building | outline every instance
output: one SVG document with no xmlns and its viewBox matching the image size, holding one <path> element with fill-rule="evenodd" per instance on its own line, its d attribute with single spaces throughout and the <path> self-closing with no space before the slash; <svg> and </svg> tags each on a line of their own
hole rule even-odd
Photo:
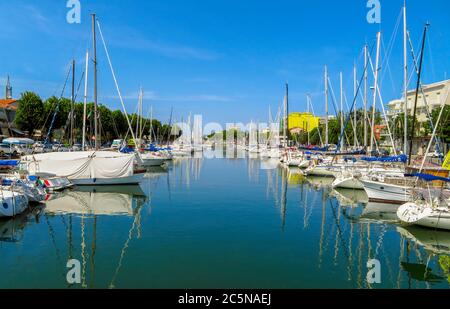
<svg viewBox="0 0 450 309">
<path fill-rule="evenodd" d="M 425 96 L 425 100 L 420 90 L 417 103 L 417 111 L 416 113 L 418 121 L 422 123 L 428 121 L 427 113 L 426 109 L 428 105 L 428 110 L 431 114 L 432 111 L 440 108 L 444 99 L 446 105 L 450 105 L 450 96 L 447 96 L 450 86 L 450 80 L 443 81 L 423 86 Z M 404 98 L 391 101 L 388 105 L 388 115 L 391 119 L 404 112 Z M 415 89 L 407 92 L 407 104 L 408 114 L 412 116 L 414 111 L 414 108 L 416 93 Z"/>
<path fill-rule="evenodd" d="M 0 135 L 3 137 L 8 137 L 12 135 L 16 135 L 20 132 L 14 128 L 14 121 L 15 117 L 18 107 L 18 100 L 12 99 L 12 88 L 10 84 L 10 80 L 8 75 L 7 82 L 5 92 L 5 99 L 0 99 L 0 128 L 1 130 Z"/>
<path fill-rule="evenodd" d="M 313 114 L 309 113 L 291 113 L 289 116 L 289 122 L 288 120 L 289 127 L 289 131 L 294 133 L 305 132 L 310 132 L 319 127 L 320 119 L 319 117 L 315 117 Z"/>
</svg>

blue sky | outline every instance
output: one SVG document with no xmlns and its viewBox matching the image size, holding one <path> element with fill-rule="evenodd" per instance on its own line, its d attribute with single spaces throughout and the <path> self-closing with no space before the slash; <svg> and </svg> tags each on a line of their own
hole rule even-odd
<svg viewBox="0 0 450 309">
<path fill-rule="evenodd" d="M 279 0 L 275 1 L 239 0 L 136 0 L 130 1 L 108 0 L 80 0 L 82 7 L 82 24 L 67 24 L 66 19 L 66 0 L 0 0 L 0 39 L 3 44 L 0 50 L 0 83 L 3 87 L 6 75 L 11 74 L 15 98 L 24 90 L 34 90 L 44 98 L 61 92 L 69 63 L 73 57 L 77 60 L 79 78 L 84 68 L 84 56 L 86 49 L 91 47 L 91 33 L 90 12 L 97 12 L 128 110 L 134 112 L 139 86 L 145 89 L 145 111 L 152 105 L 156 117 L 168 121 L 172 106 L 177 122 L 189 114 L 202 114 L 205 122 L 215 121 L 221 123 L 232 122 L 267 121 L 270 106 L 274 115 L 282 101 L 285 81 L 289 81 L 291 93 L 291 110 L 306 111 L 306 93 L 312 94 L 316 114 L 323 114 L 323 67 L 328 64 L 334 90 L 339 90 L 339 72 L 343 71 L 346 96 L 351 102 L 353 85 L 352 76 L 353 64 L 357 62 L 360 74 L 362 70 L 361 51 L 365 42 L 373 44 L 377 31 L 383 31 L 383 64 L 381 77 L 383 98 L 385 102 L 400 96 L 402 84 L 402 28 L 398 29 L 391 52 L 388 51 L 404 0 L 382 0 L 382 25 L 366 23 L 366 0 L 324 1 Z M 431 24 L 425 59 L 424 82 L 433 82 L 450 76 L 450 22 L 448 18 L 450 4 L 449 0 L 409 0 L 408 4 L 409 26 L 415 48 L 419 46 L 424 24 L 428 20 Z M 103 49 L 99 39 L 99 101 L 114 109 L 120 106 Z"/>
</svg>

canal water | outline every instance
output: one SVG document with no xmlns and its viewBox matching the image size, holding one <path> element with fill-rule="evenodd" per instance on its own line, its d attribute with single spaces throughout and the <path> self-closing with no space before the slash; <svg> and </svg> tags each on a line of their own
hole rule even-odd
<svg viewBox="0 0 450 309">
<path fill-rule="evenodd" d="M 243 158 L 231 159 L 210 159 L 190 158 L 177 160 L 165 167 L 152 170 L 140 187 L 114 187 L 82 188 L 49 197 L 46 207 L 36 208 L 14 220 L 0 221 L 0 288 L 289 288 L 450 288 L 450 233 L 413 227 L 403 227 L 396 223 L 396 206 L 368 203 L 364 192 L 334 191 L 327 186 L 328 179 L 306 179 L 295 169 L 289 169 L 256 159 Z M 72 285 L 67 282 L 67 262 L 72 259 L 79 260 L 81 283 Z M 368 260 L 379 260 L 380 284 L 367 280 Z"/>
</svg>

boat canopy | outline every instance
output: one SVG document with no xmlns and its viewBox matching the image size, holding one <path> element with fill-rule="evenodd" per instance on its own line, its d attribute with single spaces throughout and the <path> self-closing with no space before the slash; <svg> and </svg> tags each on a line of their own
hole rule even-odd
<svg viewBox="0 0 450 309">
<path fill-rule="evenodd" d="M 433 175 L 429 174 L 417 173 L 413 174 L 405 174 L 405 177 L 417 177 L 428 182 L 435 181 L 439 181 L 450 182 L 450 179 Z"/>
<path fill-rule="evenodd" d="M 397 156 L 383 157 L 376 158 L 378 157 L 365 157 L 361 158 L 362 161 L 371 162 L 387 162 L 385 163 L 391 162 L 406 163 L 408 158 L 406 155 L 401 155 Z"/>
<path fill-rule="evenodd" d="M 169 151 L 172 149 L 170 148 L 159 148 L 154 145 L 155 144 L 151 144 L 144 150 L 152 152 L 165 151 Z"/>
<path fill-rule="evenodd" d="M 19 162 L 18 160 L 1 160 L 0 163 L 0 167 L 9 166 L 16 166 L 20 163 Z"/>
<path fill-rule="evenodd" d="M 6 138 L 8 139 L 4 139 L 3 142 L 4 144 L 15 145 L 32 145 L 36 142 L 34 140 L 26 138 Z"/>
<path fill-rule="evenodd" d="M 133 175 L 134 169 L 134 155 L 123 154 L 115 152 L 101 151 L 87 151 L 83 152 L 75 152 L 53 153 L 38 154 L 22 157 L 21 164 L 32 175 L 39 173 L 47 173 L 71 179 L 114 178 L 129 177 Z"/>
</svg>

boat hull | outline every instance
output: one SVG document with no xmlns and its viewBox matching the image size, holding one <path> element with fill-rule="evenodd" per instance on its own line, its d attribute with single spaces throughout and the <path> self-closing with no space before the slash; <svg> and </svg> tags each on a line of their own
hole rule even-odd
<svg viewBox="0 0 450 309">
<path fill-rule="evenodd" d="M 28 208 L 29 204 L 28 198 L 23 194 L 17 192 L 7 191 L 3 191 L 2 196 L 0 200 L 1 203 L 0 208 L 0 218 L 9 218 L 14 217 L 24 212 Z"/>
<path fill-rule="evenodd" d="M 100 178 L 78 179 L 71 179 L 71 181 L 74 185 L 81 186 L 103 186 L 126 185 L 135 185 L 141 183 L 145 175 L 143 172 L 139 174 L 135 174 L 131 176 L 127 177 L 115 178 Z"/>
<path fill-rule="evenodd" d="M 305 173 L 309 176 L 330 177 L 335 177 L 336 174 L 335 173 L 332 169 L 321 167 L 315 167 L 310 169 Z"/>
<path fill-rule="evenodd" d="M 420 220 L 416 223 L 417 225 L 429 228 L 439 229 L 446 230 L 450 230 L 450 215 L 449 213 L 439 214 L 441 213 L 436 213 L 428 217 L 424 218 Z"/>
<path fill-rule="evenodd" d="M 149 159 L 142 159 L 142 161 L 139 165 L 142 167 L 146 167 L 159 166 L 163 165 L 167 159 L 159 158 L 153 158 Z"/>
<path fill-rule="evenodd" d="M 336 179 L 333 184 L 333 188 L 349 189 L 358 190 L 364 190 L 364 187 L 362 183 L 356 178 L 352 177 L 347 177 L 349 178 L 340 179 Z"/>
<path fill-rule="evenodd" d="M 384 203 L 401 204 L 408 202 L 411 196 L 411 189 L 408 187 L 395 185 L 372 181 L 364 180 L 360 180 L 369 198 L 369 201 L 374 202 Z"/>
</svg>

